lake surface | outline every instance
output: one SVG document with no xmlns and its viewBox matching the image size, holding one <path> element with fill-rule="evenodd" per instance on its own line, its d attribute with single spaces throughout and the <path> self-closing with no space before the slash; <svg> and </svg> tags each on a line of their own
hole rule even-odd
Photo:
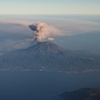
<svg viewBox="0 0 100 100">
<path fill-rule="evenodd" d="M 93 72 L 79 73 L 68 73 L 50 72 L 24 72 L 4 71 L 0 71 L 0 100 L 64 100 L 61 97 L 57 96 L 60 93 L 66 91 L 70 91 L 81 88 L 86 87 L 100 87 L 100 80 L 99 75 L 100 77 L 100 72 L 98 71 Z"/>
</svg>

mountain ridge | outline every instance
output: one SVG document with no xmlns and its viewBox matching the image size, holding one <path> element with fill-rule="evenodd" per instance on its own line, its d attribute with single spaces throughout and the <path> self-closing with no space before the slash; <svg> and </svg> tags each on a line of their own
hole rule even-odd
<svg viewBox="0 0 100 100">
<path fill-rule="evenodd" d="M 83 88 L 73 91 L 70 92 L 68 91 L 61 94 L 59 95 L 62 97 L 66 100 L 100 100 L 100 87 L 96 88 Z"/>
</svg>

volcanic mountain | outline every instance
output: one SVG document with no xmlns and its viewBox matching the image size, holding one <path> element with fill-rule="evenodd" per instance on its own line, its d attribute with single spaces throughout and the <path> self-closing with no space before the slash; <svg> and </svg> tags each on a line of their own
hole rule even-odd
<svg viewBox="0 0 100 100">
<path fill-rule="evenodd" d="M 13 70 L 20 70 L 27 71 L 25 70 L 38 71 L 84 71 L 98 69 L 100 68 L 100 57 L 98 56 L 96 56 L 91 53 L 83 51 L 71 50 L 62 48 L 58 46 L 52 42 L 48 41 L 44 41 L 46 42 L 38 42 L 32 46 L 26 49 L 24 49 L 13 51 L 8 52 L 3 55 L 0 56 L 0 69 Z"/>
</svg>

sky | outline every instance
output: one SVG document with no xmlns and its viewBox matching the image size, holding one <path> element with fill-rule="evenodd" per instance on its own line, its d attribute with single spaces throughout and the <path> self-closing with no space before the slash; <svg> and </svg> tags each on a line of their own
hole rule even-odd
<svg viewBox="0 0 100 100">
<path fill-rule="evenodd" d="M 100 14 L 100 0 L 0 0 L 0 14 Z"/>
</svg>

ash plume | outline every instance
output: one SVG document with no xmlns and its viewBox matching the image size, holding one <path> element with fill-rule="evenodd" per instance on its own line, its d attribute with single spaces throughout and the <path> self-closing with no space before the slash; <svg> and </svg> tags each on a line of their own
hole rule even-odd
<svg viewBox="0 0 100 100">
<path fill-rule="evenodd" d="M 45 24 L 47 23 L 38 22 L 36 23 L 35 23 L 31 25 L 29 25 L 29 28 L 33 31 L 34 35 L 34 40 L 37 41 L 51 40 L 53 40 L 53 38 L 50 38 L 51 36 L 60 35 L 59 29 L 58 31 L 55 27 L 54 27 L 50 25 Z"/>
</svg>

